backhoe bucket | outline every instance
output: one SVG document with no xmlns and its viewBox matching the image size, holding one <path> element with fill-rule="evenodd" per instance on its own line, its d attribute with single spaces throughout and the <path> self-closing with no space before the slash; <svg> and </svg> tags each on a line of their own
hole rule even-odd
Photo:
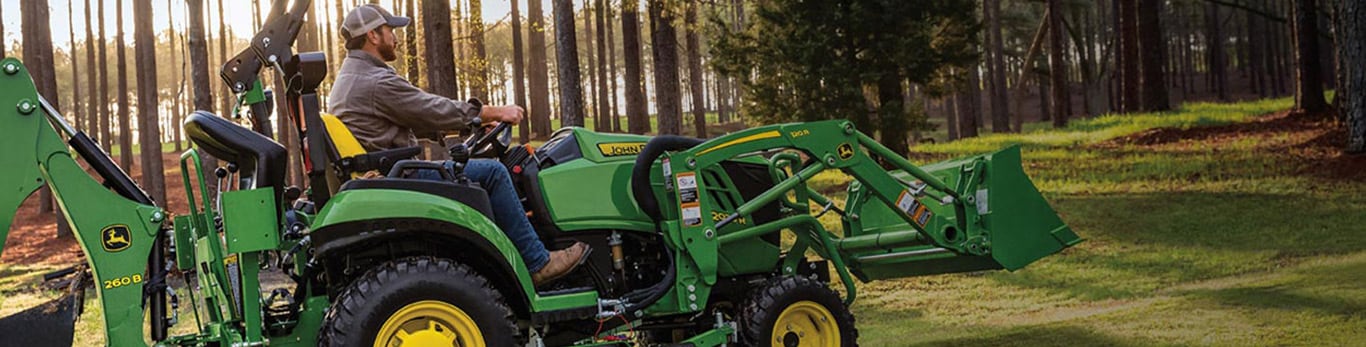
<svg viewBox="0 0 1366 347">
<path fill-rule="evenodd" d="M 967 206 L 980 215 L 981 223 L 965 232 L 956 227 L 956 213 L 951 205 L 937 203 L 930 199 L 919 199 L 934 216 L 924 226 L 930 232 L 936 232 L 950 243 L 961 248 L 956 250 L 936 246 L 914 229 L 897 214 L 903 212 L 878 199 L 868 199 L 858 235 L 876 236 L 880 241 L 878 247 L 847 247 L 857 274 L 866 280 L 996 269 L 1017 270 L 1039 259 L 1081 242 L 1080 238 L 1064 223 L 1022 170 L 1019 146 L 1014 146 L 994 153 L 950 160 L 920 167 L 956 189 L 961 189 L 960 198 L 976 203 Z M 916 181 L 909 174 L 897 171 L 893 175 L 906 181 Z M 978 182 L 975 186 L 961 181 L 974 179 Z"/>
</svg>

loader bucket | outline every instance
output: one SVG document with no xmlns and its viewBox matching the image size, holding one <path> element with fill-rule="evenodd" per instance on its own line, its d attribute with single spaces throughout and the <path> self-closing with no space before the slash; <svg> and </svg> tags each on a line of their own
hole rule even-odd
<svg viewBox="0 0 1366 347">
<path fill-rule="evenodd" d="M 971 191 L 960 192 L 960 196 L 975 200 L 988 248 L 982 255 L 947 250 L 933 245 L 922 235 L 891 237 L 895 233 L 906 235 L 906 230 L 914 230 L 898 215 L 899 211 L 878 199 L 869 199 L 860 230 L 855 235 L 877 235 L 881 240 L 896 239 L 896 243 L 881 242 L 880 247 L 851 250 L 857 274 L 866 280 L 995 269 L 1017 270 L 1039 259 L 1081 242 L 1080 238 L 1064 223 L 1022 170 L 1019 146 L 1013 146 L 993 153 L 950 160 L 920 167 L 952 187 L 962 187 L 960 182 L 973 173 L 963 170 L 982 158 L 984 171 L 977 174 L 981 177 L 978 185 Z M 939 205 L 932 202 L 926 205 L 934 212 L 934 220 L 925 225 L 930 231 L 944 230 L 953 224 L 954 212 L 949 205 Z M 905 180 L 915 180 L 905 173 L 898 171 L 891 174 Z"/>
</svg>

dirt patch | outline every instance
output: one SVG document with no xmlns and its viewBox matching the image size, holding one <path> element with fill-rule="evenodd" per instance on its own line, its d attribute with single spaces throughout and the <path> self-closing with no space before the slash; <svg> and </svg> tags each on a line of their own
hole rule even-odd
<svg viewBox="0 0 1366 347">
<path fill-rule="evenodd" d="M 77 242 L 74 237 L 57 238 L 57 217 L 55 213 L 39 212 L 40 202 L 39 193 L 35 192 L 21 206 L 15 215 L 7 238 L 4 244 L 3 254 L 0 258 L 0 263 L 23 264 L 33 264 L 38 263 L 60 265 L 68 265 L 84 261 L 84 257 Z M 179 168 L 179 153 L 165 153 L 163 157 L 163 164 L 166 171 L 167 205 L 172 214 L 183 213 L 188 210 L 183 184 Z M 141 172 L 135 168 L 132 175 L 135 182 L 141 178 Z"/>
<path fill-rule="evenodd" d="M 1348 138 L 1345 127 L 1332 116 L 1284 111 L 1258 117 L 1252 121 L 1220 126 L 1196 127 L 1187 129 L 1171 128 L 1154 129 L 1114 139 L 1098 145 L 1102 147 L 1133 145 L 1144 147 L 1171 146 L 1212 146 L 1241 141 L 1258 141 L 1264 145 L 1253 146 L 1255 150 L 1269 156 L 1286 157 L 1297 169 L 1298 174 L 1340 181 L 1366 182 L 1366 155 L 1353 155 L 1343 152 Z"/>
</svg>

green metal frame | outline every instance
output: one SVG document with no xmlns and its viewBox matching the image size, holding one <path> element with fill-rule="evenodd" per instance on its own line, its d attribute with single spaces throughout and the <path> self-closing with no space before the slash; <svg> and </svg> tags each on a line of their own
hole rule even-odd
<svg viewBox="0 0 1366 347">
<path fill-rule="evenodd" d="M 665 218 L 657 224 L 675 258 L 676 276 L 669 293 L 642 312 L 645 317 L 699 312 L 708 306 L 713 288 L 722 276 L 796 274 L 808 251 L 830 262 L 845 290 L 847 304 L 858 298 L 854 281 L 990 269 L 1014 270 L 1081 241 L 1052 210 L 1021 169 L 1019 148 L 921 166 L 913 165 L 842 120 L 757 127 L 713 139 L 688 150 L 667 153 L 651 166 L 651 183 Z M 181 270 L 196 269 L 199 291 L 189 292 L 197 331 L 160 342 L 165 345 L 223 344 L 313 345 L 329 301 L 327 295 L 302 297 L 295 320 L 266 325 L 256 265 L 265 252 L 287 251 L 301 243 L 281 239 L 281 212 L 272 188 L 226 191 L 215 205 L 205 184 L 204 168 L 197 150 L 187 150 L 181 157 L 182 176 L 190 202 L 189 211 L 169 224 L 162 208 L 128 199 L 101 185 L 77 163 L 63 136 L 77 136 L 59 116 L 43 110 L 28 72 L 15 58 L 0 60 L 0 146 L 9 150 L 0 159 L 0 192 L 0 214 L 0 243 L 4 240 L 14 212 L 27 196 L 43 185 L 49 186 L 87 257 L 103 310 L 110 345 L 144 346 L 142 301 L 148 261 L 159 230 L 173 230 L 174 266 Z M 375 189 L 338 192 L 316 215 L 300 214 L 314 232 L 354 222 L 399 218 L 434 220 L 467 229 L 492 245 L 522 291 L 503 295 L 526 300 L 531 313 L 590 307 L 600 303 L 596 291 L 543 297 L 535 291 L 516 247 L 486 216 L 469 207 L 440 197 L 408 191 Z M 553 215 L 574 229 L 615 228 L 632 232 L 653 232 L 654 226 L 620 187 L 628 180 L 634 153 L 647 137 L 595 133 L 571 128 L 576 133 L 584 158 L 542 171 L 542 179 L 584 180 L 595 177 L 615 188 L 606 191 L 612 204 L 575 209 L 561 202 L 603 192 L 600 188 L 542 183 Z M 744 202 L 734 182 L 719 165 L 727 160 L 766 165 L 775 185 Z M 825 170 L 839 170 L 853 178 L 842 206 L 808 187 L 807 182 Z M 703 347 L 728 343 L 735 328 L 721 324 L 684 341 Z M 760 238 L 782 231 L 794 236 L 784 255 Z M 775 202 L 781 207 L 782 217 L 755 225 L 753 214 Z M 840 232 L 829 231 L 817 217 L 832 212 L 840 215 Z M 592 223 L 592 216 L 614 216 L 620 218 Z M 242 101 L 260 100 L 259 95 L 247 92 Z M 305 264 L 299 261 L 294 270 L 302 274 Z"/>
</svg>

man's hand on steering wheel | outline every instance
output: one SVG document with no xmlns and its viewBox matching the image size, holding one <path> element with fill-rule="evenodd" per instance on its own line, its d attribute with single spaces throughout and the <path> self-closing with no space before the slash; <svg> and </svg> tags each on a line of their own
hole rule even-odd
<svg viewBox="0 0 1366 347">
<path fill-rule="evenodd" d="M 524 117 L 524 111 L 521 107 L 514 105 L 506 106 L 483 106 L 480 110 L 480 120 L 486 125 L 495 122 L 509 123 L 515 125 L 520 123 Z"/>
<path fill-rule="evenodd" d="M 472 151 L 471 156 L 491 158 L 499 155 L 506 150 L 511 140 L 511 126 L 522 122 L 524 112 L 522 108 L 514 105 L 508 106 L 481 106 L 480 111 L 480 119 L 483 124 L 475 128 L 465 142 L 465 147 Z"/>
</svg>

